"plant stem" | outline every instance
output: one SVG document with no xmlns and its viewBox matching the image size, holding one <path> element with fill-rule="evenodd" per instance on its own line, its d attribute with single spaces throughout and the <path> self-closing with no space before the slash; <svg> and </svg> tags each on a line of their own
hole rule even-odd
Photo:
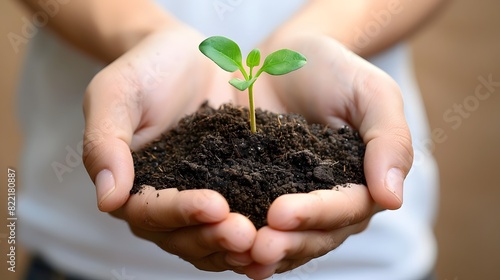
<svg viewBox="0 0 500 280">
<path fill-rule="evenodd" d="M 249 107 L 250 123 L 251 133 L 256 133 L 256 120 L 254 104 L 253 89 L 253 83 L 252 85 L 248 87 L 249 101 Z"/>
</svg>

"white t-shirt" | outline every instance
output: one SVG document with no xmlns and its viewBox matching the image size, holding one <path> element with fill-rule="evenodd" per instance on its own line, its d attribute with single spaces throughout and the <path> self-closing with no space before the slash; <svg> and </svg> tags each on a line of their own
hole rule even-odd
<svg viewBox="0 0 500 280">
<path fill-rule="evenodd" d="M 81 107 L 84 90 L 93 76 L 102 68 L 100 64 L 70 47 L 49 31 L 40 30 L 30 43 L 19 92 L 19 116 L 25 140 L 20 170 L 23 186 L 19 199 L 19 234 L 21 242 L 35 254 L 39 254 L 60 271 L 97 279 L 242 279 L 247 278 L 232 272 L 214 273 L 199 271 L 190 264 L 161 250 L 154 244 L 133 236 L 125 222 L 97 211 L 94 187 L 85 170 L 81 158 L 84 121 Z M 436 248 L 432 230 L 437 198 L 437 170 L 433 158 L 422 149 L 416 151 L 416 162 L 405 183 L 404 204 L 399 211 L 386 211 L 375 216 L 366 230 L 360 234 L 349 237 L 345 243 L 330 253 L 290 272 L 274 276 L 273 279 L 420 279 L 431 271 L 435 262 Z M 207 35 L 225 35 L 240 43 L 246 53 L 304 4 L 305 0 L 254 1 L 232 0 L 207 0 L 187 1 L 165 0 L 157 2 L 181 19 Z M 391 75 L 402 88 L 406 106 L 405 110 L 415 144 L 423 144 L 429 137 L 425 113 L 413 76 L 409 53 L 406 45 L 398 45 L 370 60 Z"/>
</svg>

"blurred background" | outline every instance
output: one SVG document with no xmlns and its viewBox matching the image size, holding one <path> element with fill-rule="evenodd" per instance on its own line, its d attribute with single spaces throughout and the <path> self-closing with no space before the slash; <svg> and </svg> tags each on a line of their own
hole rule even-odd
<svg viewBox="0 0 500 280">
<path fill-rule="evenodd" d="M 433 151 L 440 167 L 441 181 L 440 211 L 435 230 L 439 245 L 439 253 L 437 267 L 438 280 L 491 279 L 500 279 L 500 73 L 500 0 L 456 0 L 450 2 L 441 13 L 410 39 L 413 46 L 416 72 L 427 108 L 431 128 L 439 137 L 427 143 L 415 143 L 426 147 L 420 151 Z M 22 140 L 17 127 L 15 112 L 15 93 L 18 76 L 23 60 L 23 46 L 17 54 L 6 36 L 11 32 L 20 33 L 24 12 L 15 1 L 0 1 L 0 123 L 1 127 L 0 148 L 1 188 L 0 199 L 2 207 L 0 220 L 6 221 L 6 167 L 18 167 L 18 154 Z M 26 263 L 22 248 L 18 246 L 16 274 L 8 273 L 6 265 L 7 228 L 0 228 L 0 279 L 18 279 Z M 481 95 L 476 95 L 476 89 L 481 85 Z"/>
</svg>

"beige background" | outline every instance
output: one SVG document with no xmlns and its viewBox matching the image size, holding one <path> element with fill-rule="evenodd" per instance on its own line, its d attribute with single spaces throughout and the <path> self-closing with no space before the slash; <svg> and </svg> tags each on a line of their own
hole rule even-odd
<svg viewBox="0 0 500 280">
<path fill-rule="evenodd" d="M 491 78 L 494 82 L 500 82 L 500 2 L 496 0 L 484 0 L 468 1 L 451 1 L 442 13 L 413 38 L 416 70 L 427 107 L 432 129 L 442 129 L 447 138 L 443 143 L 435 143 L 435 154 L 441 170 L 441 206 L 436 228 L 440 252 L 437 266 L 438 280 L 489 279 L 500 279 L 500 185 L 499 181 L 500 167 L 500 86 L 496 87 L 487 99 L 474 105 L 474 91 L 480 83 L 478 77 Z M 6 166 L 16 167 L 21 138 L 18 132 L 14 113 L 14 93 L 23 53 L 15 53 L 7 38 L 9 32 L 20 32 L 23 12 L 13 1 L 0 1 L 0 113 L 1 127 L 0 158 L 2 221 L 5 221 Z M 471 110 L 467 116 L 461 117 L 462 123 L 455 130 L 442 115 L 464 101 L 471 102 L 464 105 Z M 0 279 L 18 279 L 12 274 L 6 272 L 6 228 L 0 227 Z M 22 251 L 18 251 L 18 277 L 25 262 Z"/>
</svg>

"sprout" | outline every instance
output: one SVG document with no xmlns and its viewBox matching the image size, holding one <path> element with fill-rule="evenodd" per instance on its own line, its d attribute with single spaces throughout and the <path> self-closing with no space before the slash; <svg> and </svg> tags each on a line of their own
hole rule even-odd
<svg viewBox="0 0 500 280">
<path fill-rule="evenodd" d="M 219 36 L 214 36 L 208 38 L 202 42 L 199 46 L 200 51 L 224 70 L 228 72 L 234 72 L 238 70 L 242 73 L 244 80 L 236 78 L 231 79 L 229 83 L 242 92 L 248 88 L 250 120 L 250 126 L 252 134 L 256 132 L 256 128 L 255 111 L 253 93 L 253 86 L 258 77 L 264 72 L 273 75 L 283 75 L 298 69 L 305 65 L 306 59 L 302 54 L 288 49 L 282 49 L 269 54 L 264 60 L 262 67 L 254 74 L 254 67 L 260 66 L 261 56 L 259 49 L 253 49 L 248 55 L 246 59 L 246 64 L 249 69 L 248 73 L 243 66 L 242 59 L 242 54 L 239 46 L 233 41 L 225 37 Z"/>
</svg>

